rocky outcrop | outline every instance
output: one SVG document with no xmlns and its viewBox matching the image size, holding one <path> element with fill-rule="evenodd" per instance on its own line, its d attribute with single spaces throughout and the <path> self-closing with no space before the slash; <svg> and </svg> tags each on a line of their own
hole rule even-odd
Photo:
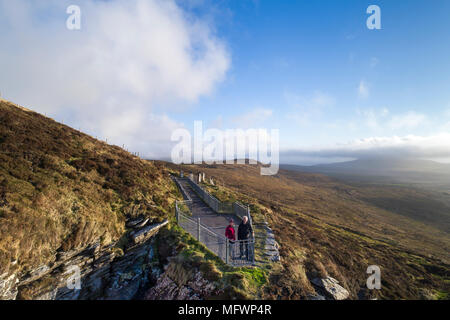
<svg viewBox="0 0 450 320">
<path fill-rule="evenodd" d="M 12 300 L 16 298 L 17 294 L 17 284 L 19 281 L 16 276 L 15 274 L 9 275 L 6 273 L 1 275 L 0 276 L 0 300 Z"/>
<path fill-rule="evenodd" d="M 316 278 L 311 281 L 313 285 L 314 285 L 318 288 L 320 292 L 322 292 L 329 297 L 335 300 L 344 300 L 348 298 L 349 297 L 349 293 L 346 289 L 339 285 L 339 281 L 331 277 L 327 276 L 327 277 L 322 279 L 318 278 Z"/>
<path fill-rule="evenodd" d="M 148 239 L 154 235 L 163 227 L 168 223 L 167 219 L 166 221 L 158 224 L 147 226 L 146 227 L 144 223 L 143 228 L 137 231 L 132 234 L 132 239 L 135 244 L 141 243 L 146 241 Z"/>
<path fill-rule="evenodd" d="M 280 261 L 279 246 L 278 242 L 275 240 L 275 236 L 272 230 L 269 226 L 267 222 L 264 222 L 262 228 L 264 230 L 265 236 L 264 250 L 264 254 L 267 259 L 272 262 L 278 262 Z"/>
<path fill-rule="evenodd" d="M 200 300 L 218 293 L 214 284 L 203 278 L 202 273 L 198 271 L 194 274 L 193 278 L 184 285 L 180 286 L 174 281 L 170 277 L 167 273 L 164 273 L 158 280 L 155 286 L 150 289 L 145 296 L 145 300 Z"/>
<path fill-rule="evenodd" d="M 0 275 L 0 299 L 10 300 L 17 299 L 52 300 L 99 299 L 133 299 L 140 289 L 145 287 L 154 272 L 158 272 L 154 267 L 156 263 L 153 247 L 153 236 L 168 223 L 166 222 L 146 226 L 136 231 L 134 236 L 130 236 L 130 243 L 124 250 L 115 247 L 113 243 L 104 247 L 99 243 L 95 243 L 87 247 L 65 252 L 57 253 L 53 262 L 46 265 L 40 266 L 24 275 L 12 274 L 6 274 Z M 80 287 L 76 286 L 78 275 Z"/>
</svg>

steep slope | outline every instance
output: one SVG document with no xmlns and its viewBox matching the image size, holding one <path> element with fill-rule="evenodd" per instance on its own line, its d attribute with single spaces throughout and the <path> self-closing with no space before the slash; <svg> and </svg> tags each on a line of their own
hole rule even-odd
<svg viewBox="0 0 450 320">
<path fill-rule="evenodd" d="M 69 252 L 75 252 L 93 246 L 107 247 L 119 240 L 125 241 L 126 221 L 138 218 L 150 219 L 148 224 L 161 222 L 167 217 L 177 193 L 174 186 L 164 173 L 164 168 L 151 162 L 141 160 L 118 147 L 108 145 L 91 137 L 36 113 L 2 100 L 0 104 L 0 285 L 13 275 L 18 279 L 29 278 L 46 270 L 57 261 L 57 257 Z M 122 244 L 118 242 L 118 251 Z"/>
<path fill-rule="evenodd" d="M 261 296 L 260 289 L 268 280 L 264 270 L 252 268 L 231 268 L 175 224 L 174 201 L 183 199 L 169 175 L 170 170 L 162 163 L 142 160 L 116 146 L 112 146 L 20 106 L 1 100 L 0 105 L 0 299 L 203 299 L 210 298 L 249 299 Z M 75 287 L 78 271 L 80 286 Z"/>
<path fill-rule="evenodd" d="M 242 165 L 178 166 L 186 172 L 205 172 L 208 180 L 212 176 L 216 185 L 210 187 L 221 200 L 239 200 L 250 205 L 253 212 L 264 216 L 274 230 L 281 247 L 282 266 L 273 270 L 265 293 L 267 298 L 306 298 L 315 292 L 310 280 L 328 275 L 336 279 L 349 290 L 353 299 L 360 298 L 409 299 L 448 297 L 449 289 L 448 283 L 450 275 L 448 249 L 450 241 L 448 232 L 410 218 L 403 212 L 395 210 L 395 194 L 389 189 L 384 190 L 386 198 L 390 196 L 393 203 L 383 202 L 384 208 L 373 203 L 378 194 L 370 189 L 361 190 L 322 175 L 281 170 L 277 176 L 269 177 L 260 175 L 258 166 Z M 382 271 L 382 290 L 369 291 L 366 287 L 366 270 L 369 265 L 379 265 Z M 405 189 L 400 191 L 418 200 L 418 191 Z M 446 210 L 445 205 L 441 205 L 440 210 Z M 384 188 L 379 188 L 376 192 L 382 192 Z"/>
</svg>

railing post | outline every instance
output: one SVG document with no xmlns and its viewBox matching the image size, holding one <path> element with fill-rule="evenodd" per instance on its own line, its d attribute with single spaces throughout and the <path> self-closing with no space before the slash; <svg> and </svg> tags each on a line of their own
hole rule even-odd
<svg viewBox="0 0 450 320">
<path fill-rule="evenodd" d="M 201 224 L 200 219 L 201 218 L 198 218 L 197 222 L 198 224 L 197 235 L 197 239 L 200 243 Z"/>
<path fill-rule="evenodd" d="M 177 199 L 175 203 L 176 219 L 178 226 L 179 224 L 179 214 L 178 205 L 178 201 Z"/>
<path fill-rule="evenodd" d="M 255 239 L 253 236 L 252 251 L 252 263 L 254 266 L 255 262 Z"/>
<path fill-rule="evenodd" d="M 226 264 L 229 264 L 229 240 L 227 237 L 226 242 L 226 249 L 225 247 L 226 258 L 225 260 Z"/>
</svg>

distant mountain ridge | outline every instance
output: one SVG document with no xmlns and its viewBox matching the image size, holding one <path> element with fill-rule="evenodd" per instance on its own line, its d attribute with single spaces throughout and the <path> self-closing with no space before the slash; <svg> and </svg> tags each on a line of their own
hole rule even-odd
<svg viewBox="0 0 450 320">
<path fill-rule="evenodd" d="M 323 164 L 311 166 L 289 165 L 281 165 L 280 168 L 286 170 L 316 173 L 324 173 L 332 175 L 361 176 L 370 176 L 390 178 L 396 179 L 402 181 L 415 183 L 426 182 L 444 183 L 447 182 L 450 184 L 450 164 L 439 163 L 431 160 L 415 159 L 389 158 L 380 158 L 368 158 L 345 162 L 328 164 Z"/>
</svg>

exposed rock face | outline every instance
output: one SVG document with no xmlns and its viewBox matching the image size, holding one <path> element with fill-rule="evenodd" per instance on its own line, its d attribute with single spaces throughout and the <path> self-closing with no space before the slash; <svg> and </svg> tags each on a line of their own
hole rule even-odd
<svg viewBox="0 0 450 320">
<path fill-rule="evenodd" d="M 144 218 L 140 218 L 132 220 L 131 220 L 126 223 L 126 225 L 128 228 L 132 228 L 136 227 L 136 226 L 144 221 Z"/>
<path fill-rule="evenodd" d="M 141 243 L 145 241 L 157 233 L 160 229 L 166 225 L 167 225 L 168 221 L 167 220 L 161 223 L 144 227 L 140 230 L 134 233 L 132 237 L 133 240 L 135 244 Z"/>
<path fill-rule="evenodd" d="M 277 262 L 280 261 L 279 246 L 279 245 L 275 239 L 275 236 L 271 228 L 269 227 L 267 222 L 265 223 L 264 224 L 264 228 L 266 232 L 265 246 L 264 249 L 265 255 L 269 260 L 273 262 Z"/>
<path fill-rule="evenodd" d="M 12 300 L 16 298 L 17 294 L 17 286 L 18 280 L 15 274 L 9 275 L 5 273 L 6 274 L 0 275 L 0 300 Z"/>
<path fill-rule="evenodd" d="M 155 286 L 150 289 L 145 296 L 145 300 L 199 300 L 218 293 L 215 285 L 203 278 L 201 272 L 196 272 L 191 280 L 185 285 L 179 286 L 165 273 L 159 278 Z"/>
<path fill-rule="evenodd" d="M 152 238 L 167 222 L 147 226 L 137 232 L 138 236 L 132 237 L 133 242 L 123 252 L 115 248 L 113 244 L 101 247 L 100 243 L 95 243 L 85 248 L 68 252 L 62 252 L 57 254 L 53 263 L 39 267 L 25 275 L 7 274 L 0 275 L 0 299 L 25 299 L 44 300 L 107 299 L 131 299 L 136 296 L 138 290 L 146 285 L 154 271 L 154 255 Z M 79 288 L 72 284 L 76 283 L 77 270 L 79 273 Z"/>
<path fill-rule="evenodd" d="M 346 289 L 339 285 L 339 282 L 335 279 L 328 276 L 326 278 L 322 279 L 316 278 L 311 281 L 311 282 L 321 290 L 323 290 L 326 295 L 334 299 L 335 300 L 344 300 L 348 298 L 349 294 L 349 293 Z"/>
</svg>

